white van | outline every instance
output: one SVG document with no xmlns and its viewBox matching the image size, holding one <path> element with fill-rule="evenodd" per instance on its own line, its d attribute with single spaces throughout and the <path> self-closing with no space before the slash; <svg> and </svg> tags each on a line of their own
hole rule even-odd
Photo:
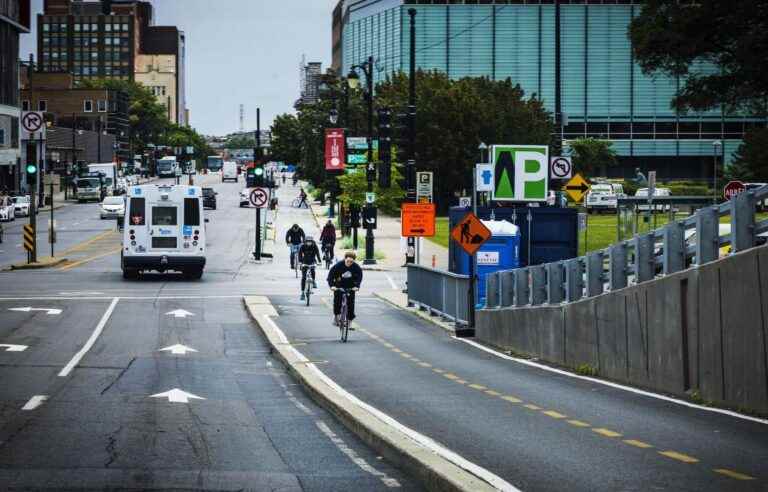
<svg viewBox="0 0 768 492">
<path fill-rule="evenodd" d="M 237 162 L 233 161 L 224 161 L 222 169 L 222 182 L 226 182 L 228 180 L 238 181 L 238 166 Z"/>
<path fill-rule="evenodd" d="M 622 184 L 613 183 L 598 183 L 592 185 L 590 189 L 587 193 L 584 200 L 585 206 L 588 213 L 594 213 L 595 211 L 606 210 L 616 212 L 618 209 L 618 199 L 625 197 Z"/>
<path fill-rule="evenodd" d="M 178 173 L 179 169 L 178 164 L 176 157 L 171 156 L 161 158 L 157 162 L 156 169 L 158 177 L 163 178 L 175 177 Z"/>
<path fill-rule="evenodd" d="M 206 262 L 206 234 L 202 198 L 202 189 L 196 186 L 176 185 L 143 185 L 131 187 L 128 191 L 128 196 L 125 217 L 123 245 L 121 253 L 121 263 L 124 279 L 135 279 L 140 272 L 154 270 L 163 273 L 170 270 L 180 272 L 190 279 L 201 279 Z"/>
</svg>

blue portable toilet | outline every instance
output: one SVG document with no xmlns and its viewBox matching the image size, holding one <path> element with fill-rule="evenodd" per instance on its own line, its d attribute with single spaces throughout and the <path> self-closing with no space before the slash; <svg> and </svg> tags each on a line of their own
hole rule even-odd
<svg viewBox="0 0 768 492">
<path fill-rule="evenodd" d="M 486 296 L 486 283 L 485 278 L 488 274 L 503 270 L 515 269 L 520 267 L 520 232 L 519 227 L 505 220 L 491 221 L 482 220 L 483 224 L 491 231 L 492 235 L 490 239 L 483 244 L 476 254 L 477 260 L 477 274 L 478 280 L 476 291 L 479 304 L 484 304 Z M 459 269 L 460 273 L 469 274 L 470 255 L 463 255 L 460 259 Z"/>
</svg>

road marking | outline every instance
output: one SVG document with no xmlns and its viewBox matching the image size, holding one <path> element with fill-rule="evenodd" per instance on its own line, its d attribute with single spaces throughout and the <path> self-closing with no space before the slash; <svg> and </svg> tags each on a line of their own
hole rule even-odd
<svg viewBox="0 0 768 492">
<path fill-rule="evenodd" d="M 465 380 L 461 379 L 458 379 L 454 381 L 460 384 L 465 384 L 469 383 Z"/>
<path fill-rule="evenodd" d="M 389 274 L 385 274 L 385 276 L 393 290 L 399 290 L 398 286 L 396 284 Z"/>
<path fill-rule="evenodd" d="M 199 352 L 191 347 L 184 346 L 186 345 L 177 344 L 172 346 L 171 346 L 160 349 L 159 351 L 164 352 L 170 352 L 174 355 L 181 355 L 183 356 L 187 354 L 187 352 Z"/>
<path fill-rule="evenodd" d="M 542 413 L 555 419 L 563 419 L 567 417 L 567 416 L 558 412 L 551 410 L 547 411 L 542 411 Z"/>
<path fill-rule="evenodd" d="M 384 342 L 383 345 L 388 348 L 394 348 L 394 345 L 390 344 L 392 343 Z"/>
<path fill-rule="evenodd" d="M 400 349 L 396 348 L 392 348 L 391 350 L 396 353 L 402 353 L 402 351 Z"/>
<path fill-rule="evenodd" d="M 700 461 L 693 457 L 678 452 L 672 451 L 660 451 L 659 454 L 663 455 L 676 460 L 686 463 L 696 463 Z"/>
<path fill-rule="evenodd" d="M 707 407 L 682 400 L 634 388 L 619 384 L 586 376 L 579 375 L 571 372 L 555 368 L 528 360 L 514 357 L 501 353 L 468 339 L 453 336 L 454 339 L 472 346 L 480 350 L 493 355 L 499 358 L 515 362 L 520 364 L 569 377 L 582 380 L 652 398 L 703 411 L 717 413 L 728 416 L 763 424 L 768 425 L 768 419 L 764 419 L 741 414 L 733 411 L 711 407 Z"/>
<path fill-rule="evenodd" d="M 747 475 L 730 470 L 721 468 L 719 469 L 713 469 L 714 472 L 739 480 L 755 480 L 755 478 Z"/>
<path fill-rule="evenodd" d="M 401 351 L 400 356 L 407 359 L 411 359 L 413 357 L 409 354 Z"/>
<path fill-rule="evenodd" d="M 25 411 L 30 411 L 34 410 L 42 405 L 49 397 L 45 395 L 36 395 L 31 398 L 21 409 Z"/>
<path fill-rule="evenodd" d="M 485 393 L 492 396 L 499 396 L 502 394 L 498 392 L 493 390 L 486 390 Z"/>
<path fill-rule="evenodd" d="M 443 374 L 443 376 L 451 380 L 458 380 L 459 378 L 459 377 L 451 373 L 447 373 Z"/>
<path fill-rule="evenodd" d="M 322 421 L 316 421 L 316 426 L 333 442 L 335 446 L 353 462 L 364 471 L 379 478 L 388 488 L 400 488 L 401 484 L 397 480 L 374 468 L 363 459 L 340 438 Z"/>
<path fill-rule="evenodd" d="M 576 427 L 582 427 L 580 428 L 590 427 L 590 424 L 587 423 L 579 420 L 573 419 L 571 420 L 567 420 L 567 423 Z"/>
<path fill-rule="evenodd" d="M 612 438 L 617 437 L 621 437 L 622 435 L 620 433 L 603 428 L 593 428 L 592 431 L 603 436 Z"/>
<path fill-rule="evenodd" d="M 85 258 L 81 260 L 74 262 L 63 267 L 58 269 L 58 271 L 67 271 L 82 265 L 96 260 L 108 256 L 113 255 L 121 251 L 121 246 L 105 253 Z"/>
<path fill-rule="evenodd" d="M 419 362 L 418 365 L 427 368 L 432 367 L 431 364 L 424 362 Z"/>
<path fill-rule="evenodd" d="M 421 445 L 463 469 L 487 482 L 499 490 L 513 492 L 521 492 L 517 488 L 500 477 L 461 456 L 428 437 L 402 424 L 387 414 L 364 402 L 345 390 L 323 372 L 314 364 L 308 363 L 307 367 L 317 375 L 323 382 L 340 395 L 359 407 L 367 411 L 386 424 L 395 428 Z M 287 342 L 286 336 L 270 316 L 260 315 L 258 319 L 269 325 L 274 330 L 281 341 Z M 288 346 L 288 350 L 292 351 L 300 361 L 309 361 L 297 348 Z"/>
<path fill-rule="evenodd" d="M 482 391 L 487 389 L 488 388 L 482 385 L 476 384 L 473 383 L 473 384 L 468 385 L 468 387 L 478 390 Z"/>
<path fill-rule="evenodd" d="M 237 295 L 225 295 L 203 296 L 121 296 L 120 299 L 125 301 L 128 300 L 192 300 L 215 299 L 242 299 L 243 294 Z M 115 298 L 110 296 L 96 297 L 72 297 L 49 296 L 45 297 L 0 297 L 0 302 L 15 301 L 59 301 L 63 300 L 80 301 L 109 300 Z"/>
<path fill-rule="evenodd" d="M 523 401 L 513 396 L 507 395 L 500 397 L 504 400 L 513 403 L 520 403 Z"/>
<path fill-rule="evenodd" d="M 29 348 L 28 347 L 28 346 L 23 345 L 1 344 L 0 345 L 0 349 L 1 349 L 5 348 L 4 352 L 22 352 Z"/>
<path fill-rule="evenodd" d="M 193 394 L 184 391 L 177 388 L 175 388 L 166 392 L 156 394 L 149 397 L 152 398 L 167 398 L 170 403 L 189 403 L 189 399 L 196 399 L 205 400 L 205 398 L 197 396 Z"/>
<path fill-rule="evenodd" d="M 533 404 L 525 404 L 524 407 L 531 410 L 541 410 L 541 407 L 538 406 Z"/>
<path fill-rule="evenodd" d="M 647 443 L 633 439 L 623 440 L 624 443 L 643 449 L 653 448 L 653 446 Z"/>
<path fill-rule="evenodd" d="M 86 343 L 81 349 L 60 372 L 57 376 L 61 377 L 67 377 L 85 355 L 93 346 L 103 330 L 107 322 L 111 316 L 120 298 L 115 297 L 99 322 L 91 336 Z"/>
<path fill-rule="evenodd" d="M 55 315 L 59 315 L 62 313 L 62 309 L 41 308 L 23 307 L 25 308 L 10 308 L 9 311 L 22 312 L 30 312 L 35 311 L 46 312 L 46 314 L 50 316 Z"/>
<path fill-rule="evenodd" d="M 165 313 L 165 315 L 169 316 L 173 316 L 175 318 L 183 318 L 181 319 L 191 316 L 195 316 L 194 314 L 185 310 L 181 309 L 177 309 L 177 310 Z"/>
<path fill-rule="evenodd" d="M 433 371 L 440 374 L 444 373 L 445 371 L 441 369 L 437 368 L 433 368 Z"/>
<path fill-rule="evenodd" d="M 313 415 L 312 409 L 310 409 L 296 398 L 290 391 L 284 391 L 289 400 L 300 410 L 304 413 L 308 415 Z"/>
</svg>

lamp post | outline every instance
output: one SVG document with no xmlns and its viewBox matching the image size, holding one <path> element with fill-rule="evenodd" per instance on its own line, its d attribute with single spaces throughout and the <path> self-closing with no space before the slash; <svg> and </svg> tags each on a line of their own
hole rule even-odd
<svg viewBox="0 0 768 492">
<path fill-rule="evenodd" d="M 713 147 L 713 203 L 717 205 L 718 199 L 717 179 L 718 165 L 718 156 L 720 153 L 720 149 L 722 145 L 722 141 L 716 140 L 712 143 Z"/>
<path fill-rule="evenodd" d="M 370 55 L 366 61 L 351 67 L 347 80 L 350 88 L 355 90 L 359 85 L 359 76 L 356 71 L 358 69 L 362 70 L 366 77 L 366 97 L 368 117 L 368 122 L 367 141 L 368 149 L 367 170 L 366 174 L 367 180 L 367 192 L 373 193 L 373 182 L 376 173 L 373 158 L 373 74 L 374 58 Z M 373 229 L 366 222 L 366 247 L 364 264 L 369 265 L 377 263 L 374 257 L 374 238 Z M 366 204 L 365 208 L 369 211 L 374 207 L 370 204 Z"/>
</svg>

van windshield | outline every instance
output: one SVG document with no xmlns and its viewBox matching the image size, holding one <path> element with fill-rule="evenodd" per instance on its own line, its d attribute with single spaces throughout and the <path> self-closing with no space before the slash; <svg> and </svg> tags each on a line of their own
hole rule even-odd
<svg viewBox="0 0 768 492">
<path fill-rule="evenodd" d="M 77 181 L 77 187 L 80 188 L 97 188 L 101 185 L 99 179 L 93 178 L 91 179 L 81 179 Z"/>
<path fill-rule="evenodd" d="M 152 225 L 159 226 L 173 226 L 177 225 L 177 207 L 152 207 Z"/>
</svg>

